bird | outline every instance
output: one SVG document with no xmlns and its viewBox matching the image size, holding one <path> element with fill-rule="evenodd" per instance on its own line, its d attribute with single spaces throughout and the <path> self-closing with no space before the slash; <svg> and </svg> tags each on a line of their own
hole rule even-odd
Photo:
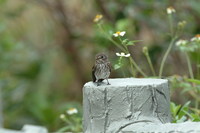
<svg viewBox="0 0 200 133">
<path fill-rule="evenodd" d="M 101 82 L 105 79 L 107 80 L 107 85 L 111 85 L 110 84 L 108 80 L 109 77 L 111 72 L 111 64 L 109 60 L 108 61 L 108 56 L 102 53 L 100 53 L 96 55 L 95 58 L 95 62 L 93 67 L 92 68 L 92 78 L 94 83 L 97 83 L 97 86 L 99 86 Z"/>
</svg>

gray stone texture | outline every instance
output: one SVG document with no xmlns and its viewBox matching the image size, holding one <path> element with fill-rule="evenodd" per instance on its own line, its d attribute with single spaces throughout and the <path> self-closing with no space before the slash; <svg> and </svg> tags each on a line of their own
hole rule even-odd
<svg viewBox="0 0 200 133">
<path fill-rule="evenodd" d="M 83 88 L 83 129 L 84 133 L 113 133 L 125 131 L 132 131 L 135 128 L 127 129 L 133 125 L 143 124 L 147 125 L 150 123 L 162 124 L 171 122 L 170 107 L 170 97 L 169 92 L 168 81 L 164 79 L 146 79 L 126 78 L 120 79 L 109 79 L 110 85 L 106 85 L 106 82 L 104 81 L 101 86 L 97 86 L 95 83 L 91 82 L 86 83 Z"/>
<path fill-rule="evenodd" d="M 182 123 L 169 123 L 163 124 L 147 123 L 137 123 L 130 125 L 126 127 L 121 130 L 120 129 L 120 133 L 200 133 L 200 122 L 186 122 Z"/>
</svg>

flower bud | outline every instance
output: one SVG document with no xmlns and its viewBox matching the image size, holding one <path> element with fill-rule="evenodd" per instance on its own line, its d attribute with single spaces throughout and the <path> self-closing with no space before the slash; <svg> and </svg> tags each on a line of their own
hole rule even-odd
<svg viewBox="0 0 200 133">
<path fill-rule="evenodd" d="M 179 29 L 183 29 L 187 23 L 186 21 L 181 21 L 179 22 L 178 23 L 178 27 Z"/>
<path fill-rule="evenodd" d="M 144 46 L 146 47 L 143 47 L 143 52 L 146 56 L 148 53 L 148 47 Z"/>
</svg>

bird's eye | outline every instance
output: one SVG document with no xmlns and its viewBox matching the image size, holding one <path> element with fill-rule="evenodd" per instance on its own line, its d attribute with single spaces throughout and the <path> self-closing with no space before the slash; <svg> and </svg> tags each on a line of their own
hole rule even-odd
<svg viewBox="0 0 200 133">
<path fill-rule="evenodd" d="M 101 58 L 104 58 L 104 56 L 101 56 Z"/>
</svg>

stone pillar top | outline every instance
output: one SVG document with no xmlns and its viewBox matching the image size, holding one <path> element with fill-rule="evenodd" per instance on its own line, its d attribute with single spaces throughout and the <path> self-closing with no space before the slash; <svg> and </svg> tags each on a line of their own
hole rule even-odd
<svg viewBox="0 0 200 133">
<path fill-rule="evenodd" d="M 99 86 L 96 85 L 95 83 L 91 82 L 86 83 L 84 86 L 99 87 L 104 86 L 118 86 L 116 87 L 125 86 L 139 86 L 143 85 L 141 86 L 154 85 L 159 85 L 163 83 L 167 83 L 169 81 L 165 79 L 161 79 L 145 78 L 115 78 L 113 79 L 109 79 L 110 85 L 107 85 L 106 82 L 104 82 Z"/>
</svg>

